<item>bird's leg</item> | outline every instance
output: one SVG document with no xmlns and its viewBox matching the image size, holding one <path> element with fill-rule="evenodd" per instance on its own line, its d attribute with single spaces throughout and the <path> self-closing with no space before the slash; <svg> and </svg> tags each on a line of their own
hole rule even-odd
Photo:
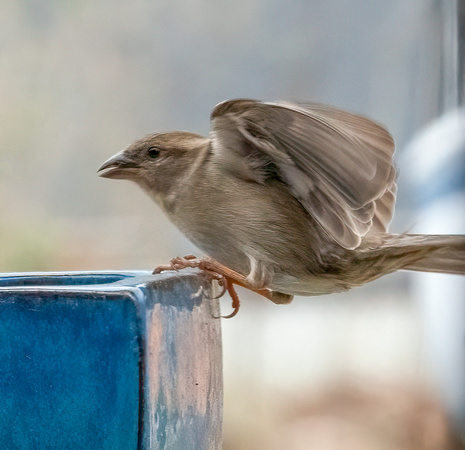
<svg viewBox="0 0 465 450">
<path fill-rule="evenodd" d="M 236 284 L 259 294 L 270 300 L 272 296 L 270 289 L 258 289 L 253 286 L 247 281 L 246 277 L 239 273 L 221 264 L 214 260 L 207 258 L 202 258 L 199 262 L 198 268 L 202 270 L 206 270 L 220 274 L 224 276 L 230 284 Z"/>
<path fill-rule="evenodd" d="M 229 318 L 236 316 L 240 306 L 240 300 L 234 288 L 234 284 L 244 287 L 268 299 L 273 301 L 273 292 L 268 289 L 257 289 L 252 286 L 243 275 L 209 258 L 203 258 L 199 259 L 192 255 L 187 255 L 184 257 L 177 257 L 172 259 L 169 265 L 158 266 L 153 272 L 155 274 L 168 270 L 181 270 L 185 268 L 197 268 L 208 274 L 218 281 L 223 288 L 223 291 L 219 297 L 227 291 L 230 295 L 232 299 L 233 312 L 227 316 L 222 317 Z"/>
</svg>

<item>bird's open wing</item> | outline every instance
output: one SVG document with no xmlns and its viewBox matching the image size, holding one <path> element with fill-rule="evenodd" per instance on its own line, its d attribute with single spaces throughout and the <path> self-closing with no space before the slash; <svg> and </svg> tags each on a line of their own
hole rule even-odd
<svg viewBox="0 0 465 450">
<path fill-rule="evenodd" d="M 211 115 L 211 136 L 214 155 L 230 170 L 238 176 L 259 182 L 265 182 L 265 176 L 272 168 L 292 194 L 329 235 L 345 248 L 352 249 L 359 245 L 362 237 L 370 230 L 385 231 L 392 217 L 396 191 L 396 173 L 392 160 L 394 142 L 389 132 L 369 119 L 331 107 L 318 104 L 299 105 L 285 102 L 264 103 L 252 100 L 232 100 L 221 103 L 214 108 Z"/>
</svg>

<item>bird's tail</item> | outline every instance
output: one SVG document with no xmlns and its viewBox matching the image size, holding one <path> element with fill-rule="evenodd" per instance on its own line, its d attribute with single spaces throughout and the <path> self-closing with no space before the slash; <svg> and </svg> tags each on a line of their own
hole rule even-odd
<svg viewBox="0 0 465 450">
<path fill-rule="evenodd" d="M 405 264 L 399 268 L 407 270 L 452 274 L 465 275 L 465 235 L 416 235 L 408 234 L 406 235 L 398 236 L 393 245 L 397 251 L 405 250 L 405 253 L 410 255 L 410 258 L 404 258 Z"/>
</svg>

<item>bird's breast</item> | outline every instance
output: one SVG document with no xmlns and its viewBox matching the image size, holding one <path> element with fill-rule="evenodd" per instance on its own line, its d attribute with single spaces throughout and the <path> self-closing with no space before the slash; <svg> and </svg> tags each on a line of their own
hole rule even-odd
<svg viewBox="0 0 465 450">
<path fill-rule="evenodd" d="M 260 264 L 264 264 L 276 271 L 296 274 L 310 270 L 318 264 L 318 258 L 315 251 L 315 241 L 319 235 L 315 230 L 315 224 L 298 201 L 277 183 L 269 185 L 263 185 L 223 174 L 219 177 L 210 177 L 207 185 L 201 178 L 192 183 L 177 197 L 174 208 L 167 213 L 176 226 L 198 247 L 208 255 L 225 265 L 245 275 L 251 270 L 251 257 Z"/>
</svg>

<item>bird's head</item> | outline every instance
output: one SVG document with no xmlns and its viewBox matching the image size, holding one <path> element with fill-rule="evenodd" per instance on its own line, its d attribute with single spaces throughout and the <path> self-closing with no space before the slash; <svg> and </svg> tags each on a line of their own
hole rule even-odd
<svg viewBox="0 0 465 450">
<path fill-rule="evenodd" d="M 169 132 L 148 135 L 136 141 L 106 161 L 98 170 L 100 176 L 108 178 L 133 180 L 152 197 L 156 197 L 166 195 L 172 186 L 181 181 L 198 155 L 198 151 L 204 148 L 209 143 L 208 139 L 199 135 L 187 132 Z"/>
</svg>

